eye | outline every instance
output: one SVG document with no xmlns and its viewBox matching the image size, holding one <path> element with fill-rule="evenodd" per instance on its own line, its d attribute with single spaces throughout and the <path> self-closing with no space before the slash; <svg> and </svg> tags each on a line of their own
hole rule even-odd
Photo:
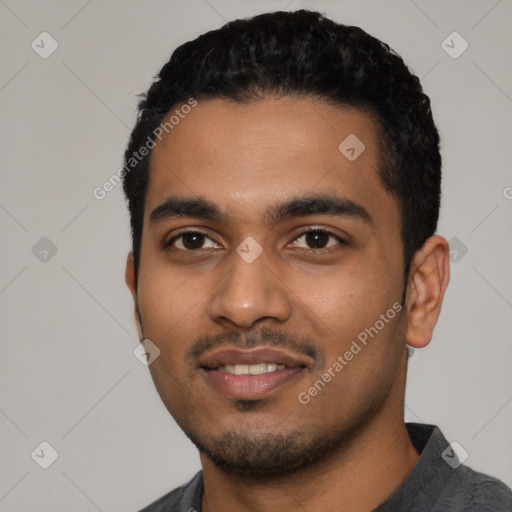
<svg viewBox="0 0 512 512">
<path fill-rule="evenodd" d="M 296 238 L 293 246 L 308 249 L 325 249 L 338 244 L 346 245 L 346 242 L 340 237 L 329 231 L 322 229 L 310 229 Z"/>
<path fill-rule="evenodd" d="M 165 245 L 166 247 L 170 247 L 186 251 L 194 251 L 207 248 L 216 248 L 219 246 L 215 242 L 204 233 L 197 231 L 187 231 L 179 234 L 170 239 Z"/>
</svg>

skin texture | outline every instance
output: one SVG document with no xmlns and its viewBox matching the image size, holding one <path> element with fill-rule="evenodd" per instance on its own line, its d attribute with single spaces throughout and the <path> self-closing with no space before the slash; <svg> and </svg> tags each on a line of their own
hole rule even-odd
<svg viewBox="0 0 512 512">
<path fill-rule="evenodd" d="M 418 348 L 429 344 L 449 279 L 448 244 L 442 236 L 432 236 L 414 256 L 407 286 L 406 305 L 305 405 L 298 400 L 350 347 L 356 337 L 401 300 L 404 285 L 400 214 L 397 202 L 385 189 L 377 174 L 380 153 L 376 126 L 369 115 L 357 109 L 329 105 L 318 99 L 267 98 L 242 104 L 219 99 L 200 102 L 153 150 L 145 208 L 140 267 L 136 283 L 131 253 L 126 264 L 126 281 L 134 297 L 136 321 L 141 339 L 150 339 L 162 352 L 149 368 L 159 394 L 176 421 L 200 449 L 205 481 L 203 511 L 330 510 L 368 511 L 376 507 L 398 487 L 419 459 L 404 428 L 403 413 L 407 361 L 406 344 Z M 258 345 L 279 347 L 301 359 L 305 366 L 293 379 L 257 400 L 241 400 L 224 395 L 205 378 L 198 362 L 201 356 L 220 347 L 249 347 Z M 371 219 L 318 213 L 287 218 L 277 223 L 264 221 L 267 210 L 294 197 L 312 196 L 345 198 L 364 208 Z M 170 198 L 202 198 L 215 203 L 226 218 L 211 221 L 188 215 L 150 222 L 150 212 Z M 362 155 L 350 162 L 337 148 L 349 134 L 355 134 L 366 145 Z M 250 264 L 235 249 L 249 236 L 262 247 L 262 253 Z M 312 228 L 328 230 L 345 241 L 319 236 L 326 248 L 310 247 L 305 231 Z M 163 247 L 184 229 L 206 233 L 193 251 L 189 239 L 174 239 L 173 246 Z"/>
</svg>

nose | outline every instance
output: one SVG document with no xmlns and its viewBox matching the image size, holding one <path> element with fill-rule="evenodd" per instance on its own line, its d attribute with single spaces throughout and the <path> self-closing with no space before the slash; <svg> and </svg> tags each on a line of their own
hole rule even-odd
<svg viewBox="0 0 512 512">
<path fill-rule="evenodd" d="M 287 320 L 291 313 L 291 305 L 289 299 L 289 290 L 273 268 L 264 252 L 254 261 L 247 263 L 238 253 L 234 252 L 230 257 L 230 270 L 213 293 L 209 307 L 209 314 L 215 322 L 232 327 L 248 329 L 253 327 L 259 321 L 271 319 L 281 323 Z"/>
</svg>

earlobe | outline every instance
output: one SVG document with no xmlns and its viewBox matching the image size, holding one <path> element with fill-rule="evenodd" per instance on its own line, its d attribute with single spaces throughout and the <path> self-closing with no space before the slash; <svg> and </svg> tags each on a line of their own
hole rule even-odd
<svg viewBox="0 0 512 512">
<path fill-rule="evenodd" d="M 412 262 L 408 285 L 406 310 L 408 317 L 406 340 L 407 344 L 415 348 L 421 348 L 427 345 L 431 341 L 432 335 L 440 313 L 445 291 L 448 284 L 450 275 L 449 266 L 449 248 L 448 243 L 444 237 L 437 235 L 428 239 L 423 246 L 415 255 Z"/>
</svg>

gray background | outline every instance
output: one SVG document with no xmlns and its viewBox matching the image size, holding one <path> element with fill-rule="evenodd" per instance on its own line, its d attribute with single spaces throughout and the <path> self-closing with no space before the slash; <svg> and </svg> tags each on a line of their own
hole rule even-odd
<svg viewBox="0 0 512 512">
<path fill-rule="evenodd" d="M 0 71 L 1 143 L 0 227 L 1 231 L 0 308 L 2 319 L 2 346 L 0 392 L 0 511 L 133 511 L 187 480 L 200 468 L 196 451 L 169 416 L 155 391 L 148 370 L 132 354 L 138 342 L 132 315 L 132 301 L 124 282 L 124 265 L 130 242 L 128 217 L 120 185 L 99 201 L 92 194 L 120 167 L 122 154 L 135 118 L 137 98 L 177 45 L 229 20 L 270 10 L 314 8 L 343 23 L 356 24 L 390 44 L 422 79 L 442 136 L 444 164 L 444 195 L 439 231 L 457 248 L 443 311 L 431 345 L 414 353 L 410 361 L 406 420 L 439 424 L 449 440 L 459 442 L 469 454 L 467 464 L 512 484 L 511 268 L 512 198 L 511 146 L 512 78 L 511 49 L 512 3 L 508 0 L 450 1 L 234 1 L 38 1 L 0 0 L 2 63 Z M 47 470 L 40 468 L 30 453 L 46 440 L 60 455 Z M 453 59 L 440 44 L 455 30 L 470 44 L 463 54 Z M 45 60 L 30 46 L 46 30 L 60 46 Z M 461 41 L 447 39 L 454 51 L 461 49 Z M 53 257 L 48 244 L 46 237 L 58 248 Z"/>
</svg>

